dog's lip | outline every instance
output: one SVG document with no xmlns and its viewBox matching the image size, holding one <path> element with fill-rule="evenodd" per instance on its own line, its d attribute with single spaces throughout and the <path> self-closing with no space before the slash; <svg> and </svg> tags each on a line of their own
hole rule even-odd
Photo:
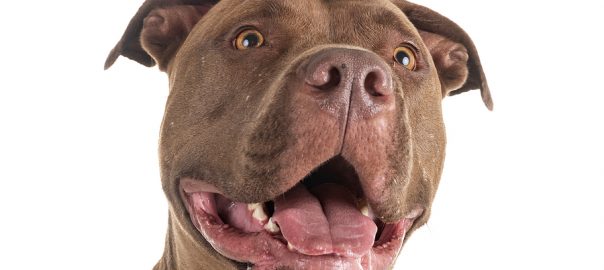
<svg viewBox="0 0 604 270">
<path fill-rule="evenodd" d="M 192 178 L 185 177 L 180 179 L 180 185 L 182 189 L 186 194 L 190 194 L 200 192 L 206 192 L 215 193 L 219 194 L 224 195 L 216 186 L 210 184 L 203 181 L 196 180 Z"/>
<path fill-rule="evenodd" d="M 416 219 L 424 213 L 423 209 L 418 208 L 412 211 L 402 219 L 396 222 L 387 224 L 389 239 L 378 239 L 368 253 L 359 257 L 344 257 L 333 254 L 314 256 L 306 255 L 289 249 L 286 243 L 266 231 L 251 233 L 245 233 L 215 220 L 214 215 L 203 212 L 199 215 L 199 210 L 194 208 L 191 196 L 197 193 L 216 194 L 223 195 L 218 188 L 205 182 L 191 178 L 180 178 L 181 196 L 193 224 L 205 239 L 220 253 L 227 258 L 239 263 L 250 263 L 254 265 L 254 269 L 272 269 L 284 261 L 295 262 L 309 262 L 304 265 L 297 265 L 296 267 L 306 268 L 321 265 L 349 265 L 344 269 L 386 269 L 391 266 L 407 238 L 407 234 L 414 225 Z M 249 254 L 234 254 L 219 243 L 222 235 L 229 235 L 230 239 L 239 238 L 241 245 L 254 246 L 259 245 L 264 247 L 254 251 L 250 249 Z"/>
</svg>

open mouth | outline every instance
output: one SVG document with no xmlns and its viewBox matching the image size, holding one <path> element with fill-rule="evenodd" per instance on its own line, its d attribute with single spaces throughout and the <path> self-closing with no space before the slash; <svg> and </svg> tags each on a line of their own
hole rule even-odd
<svg viewBox="0 0 604 270">
<path fill-rule="evenodd" d="M 365 199 L 354 169 L 342 158 L 336 157 L 318 168 L 295 186 L 272 200 L 262 203 L 248 204 L 233 201 L 197 180 L 186 178 L 181 179 L 184 201 L 193 224 L 214 249 L 227 258 L 257 269 L 389 269 L 403 244 L 405 236 L 415 221 L 422 213 L 422 209 L 417 209 L 398 222 L 385 224 L 374 214 Z"/>
</svg>

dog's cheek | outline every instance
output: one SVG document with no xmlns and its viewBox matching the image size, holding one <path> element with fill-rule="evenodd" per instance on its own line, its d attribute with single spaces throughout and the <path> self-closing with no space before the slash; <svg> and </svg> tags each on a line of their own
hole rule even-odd
<svg viewBox="0 0 604 270">
<path fill-rule="evenodd" d="M 268 194 L 274 195 L 275 183 L 270 181 L 278 178 L 276 174 L 282 164 L 275 164 L 261 160 L 265 156 L 278 156 L 292 138 L 287 132 L 289 128 L 287 110 L 288 91 L 281 89 L 282 81 L 278 79 L 285 68 L 279 66 L 286 60 L 267 58 L 261 62 L 235 61 L 231 55 L 238 53 L 210 40 L 205 32 L 194 32 L 189 40 L 182 47 L 170 73 L 171 91 L 168 101 L 162 130 L 161 151 L 163 166 L 175 178 L 179 173 L 190 174 L 214 185 L 234 199 L 241 201 L 253 202 L 268 198 Z"/>
<path fill-rule="evenodd" d="M 415 81 L 412 88 L 408 86 L 404 94 L 409 112 L 409 119 L 410 125 L 413 129 L 411 133 L 411 143 L 413 148 L 411 177 L 403 192 L 404 196 L 403 200 L 406 210 L 414 209 L 413 207 L 421 206 L 428 212 L 437 189 L 442 171 L 444 161 L 446 140 L 444 122 L 442 116 L 442 102 L 440 81 L 436 69 L 432 67 L 424 71 L 425 79 Z"/>
</svg>

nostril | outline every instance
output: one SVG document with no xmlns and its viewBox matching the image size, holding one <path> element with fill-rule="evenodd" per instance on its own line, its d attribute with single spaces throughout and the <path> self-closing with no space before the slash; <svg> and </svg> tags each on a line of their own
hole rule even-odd
<svg viewBox="0 0 604 270">
<path fill-rule="evenodd" d="M 376 86 L 377 74 L 376 76 L 375 72 L 371 72 L 366 76 L 364 84 L 364 86 L 366 90 L 370 95 L 375 96 L 382 96 L 382 94 L 377 91 Z"/>
<path fill-rule="evenodd" d="M 335 67 L 331 67 L 328 72 L 320 72 L 320 74 L 312 74 L 314 75 L 311 81 L 307 82 L 311 85 L 320 90 L 325 91 L 335 88 L 340 84 L 341 79 L 341 75 L 339 70 Z M 320 79 L 315 76 L 319 75 Z"/>
<path fill-rule="evenodd" d="M 365 79 L 364 86 L 366 91 L 371 95 L 377 97 L 384 96 L 389 94 L 391 89 L 389 83 L 385 77 L 383 73 L 374 71 L 368 73 Z"/>
</svg>

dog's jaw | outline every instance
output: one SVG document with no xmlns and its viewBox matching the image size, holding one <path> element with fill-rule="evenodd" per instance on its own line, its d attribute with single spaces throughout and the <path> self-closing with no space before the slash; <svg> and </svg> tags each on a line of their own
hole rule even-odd
<svg viewBox="0 0 604 270">
<path fill-rule="evenodd" d="M 231 260 L 252 265 L 254 269 L 343 269 L 387 269 L 392 265 L 416 219 L 422 214 L 423 210 L 418 208 L 408 213 L 406 217 L 394 223 L 384 224 L 374 217 L 368 205 L 350 201 L 354 205 L 329 207 L 339 202 L 323 203 L 323 209 L 318 205 L 320 214 L 311 209 L 315 194 L 323 200 L 327 197 L 339 199 L 346 196 L 351 201 L 354 197 L 336 193 L 347 190 L 336 184 L 329 183 L 311 188 L 314 194 L 310 194 L 302 182 L 275 199 L 277 207 L 289 208 L 283 211 L 268 209 L 264 204 L 248 204 L 230 201 L 218 192 L 217 188 L 192 178 L 182 178 L 181 182 L 181 198 L 190 216 L 190 221 L 207 242 L 222 255 Z M 332 216 L 327 227 L 320 225 L 323 212 L 328 216 Z M 288 215 L 294 215 L 295 224 L 287 223 Z M 334 210 L 341 216 L 333 218 Z M 352 218 L 357 221 L 345 220 Z"/>
</svg>

